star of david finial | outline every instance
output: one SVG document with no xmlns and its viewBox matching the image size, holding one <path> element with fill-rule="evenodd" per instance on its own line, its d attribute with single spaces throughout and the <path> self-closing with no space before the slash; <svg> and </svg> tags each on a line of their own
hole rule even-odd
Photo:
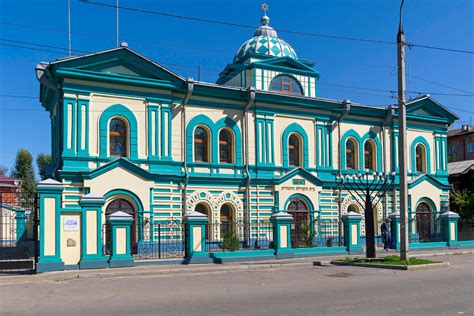
<svg viewBox="0 0 474 316">
<path fill-rule="evenodd" d="M 266 13 L 268 9 L 268 5 L 267 3 L 263 3 L 262 5 L 261 3 L 261 8 L 263 11 L 263 15 L 266 16 Z"/>
</svg>

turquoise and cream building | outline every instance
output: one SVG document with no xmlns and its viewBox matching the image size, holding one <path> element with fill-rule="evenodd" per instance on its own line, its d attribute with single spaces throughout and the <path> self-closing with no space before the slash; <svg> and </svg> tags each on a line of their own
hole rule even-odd
<svg viewBox="0 0 474 316">
<path fill-rule="evenodd" d="M 241 45 L 214 83 L 186 79 L 124 45 L 110 50 L 38 64 L 36 71 L 40 84 L 40 99 L 51 120 L 51 137 L 53 162 L 51 173 L 56 182 L 50 182 L 43 190 L 54 192 L 41 201 L 57 211 L 41 213 L 42 237 L 54 241 L 54 245 L 41 246 L 44 257 L 59 258 L 67 265 L 76 265 L 104 244 L 101 226 L 112 211 L 125 211 L 137 222 L 162 223 L 171 219 L 180 222 L 185 215 L 196 210 L 207 215 L 209 222 L 238 221 L 245 223 L 266 223 L 274 212 L 286 210 L 300 221 L 309 222 L 316 236 L 329 229 L 338 231 L 340 216 L 349 210 L 359 212 L 358 203 L 341 187 L 337 177 L 365 173 L 398 173 L 398 113 L 396 107 L 374 107 L 343 100 L 332 100 L 319 97 L 319 73 L 312 63 L 299 59 L 297 51 L 270 26 L 268 17 L 264 16 L 252 37 Z M 435 233 L 439 228 L 439 215 L 448 210 L 447 129 L 458 117 L 427 95 L 408 101 L 407 106 L 407 143 L 409 191 L 410 234 L 417 234 L 417 210 L 430 223 L 423 233 Z M 398 209 L 398 175 L 376 210 L 375 223 L 378 232 L 383 219 Z M 73 220 L 80 230 L 66 230 L 64 219 Z M 141 232 L 132 230 L 130 239 L 144 238 Z M 152 231 L 147 239 L 167 238 Z M 53 229 L 47 229 L 51 222 L 64 223 Z M 211 231 L 208 238 L 219 238 L 218 234 Z M 360 234 L 365 235 L 363 219 Z"/>
</svg>

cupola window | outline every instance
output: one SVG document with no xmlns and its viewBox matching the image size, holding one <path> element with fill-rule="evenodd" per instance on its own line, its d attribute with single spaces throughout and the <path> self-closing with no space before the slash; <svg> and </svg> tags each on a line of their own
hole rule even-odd
<svg viewBox="0 0 474 316">
<path fill-rule="evenodd" d="M 302 91 L 300 84 L 293 78 L 287 75 L 279 75 L 272 80 L 270 86 L 270 91 L 277 92 L 284 94 L 301 95 L 303 94 Z"/>
</svg>

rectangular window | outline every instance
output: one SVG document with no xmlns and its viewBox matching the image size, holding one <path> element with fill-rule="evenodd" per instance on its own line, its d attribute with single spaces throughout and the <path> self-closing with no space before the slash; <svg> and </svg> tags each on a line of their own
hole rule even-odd
<svg viewBox="0 0 474 316">
<path fill-rule="evenodd" d="M 451 154 L 455 154 L 457 152 L 456 147 L 456 145 L 452 145 L 450 148 L 450 152 Z"/>
<path fill-rule="evenodd" d="M 469 153 L 473 153 L 474 151 L 474 143 L 469 143 L 467 147 L 468 147 L 467 150 Z"/>
</svg>

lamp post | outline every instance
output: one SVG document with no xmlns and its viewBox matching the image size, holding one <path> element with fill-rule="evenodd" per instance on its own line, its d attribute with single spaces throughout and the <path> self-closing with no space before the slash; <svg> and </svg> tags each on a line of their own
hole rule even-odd
<svg viewBox="0 0 474 316">
<path fill-rule="evenodd" d="M 374 210 L 393 182 L 395 176 L 395 172 L 389 173 L 389 174 L 373 172 L 366 172 L 351 175 L 343 176 L 338 175 L 336 178 L 344 189 L 353 197 L 356 202 L 364 211 L 366 242 L 366 258 L 376 258 L 374 219 Z M 364 201 L 363 205 L 360 201 Z"/>
</svg>

